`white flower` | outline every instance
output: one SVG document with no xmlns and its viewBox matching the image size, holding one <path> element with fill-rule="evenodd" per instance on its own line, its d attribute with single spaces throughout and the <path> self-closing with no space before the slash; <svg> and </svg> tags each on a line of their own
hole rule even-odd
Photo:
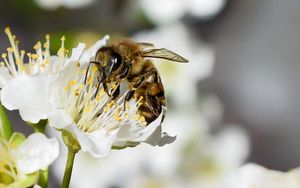
<svg viewBox="0 0 300 188">
<path fill-rule="evenodd" d="M 116 100 L 111 100 L 104 90 L 101 85 L 96 96 L 95 95 L 97 88 L 96 66 L 91 70 L 91 74 L 86 84 L 85 79 L 86 69 L 80 68 L 80 63 L 84 65 L 88 63 L 92 57 L 87 58 L 88 55 L 92 56 L 96 55 L 91 53 L 94 49 L 92 48 L 87 51 L 80 45 L 74 49 L 70 60 L 66 59 L 68 62 L 66 67 L 55 74 L 40 74 L 33 76 L 20 76 L 10 81 L 3 89 L 1 95 L 3 105 L 10 110 L 18 109 L 23 119 L 27 121 L 35 123 L 42 119 L 48 119 L 49 125 L 57 129 L 66 131 L 71 133 L 74 138 L 78 141 L 82 151 L 87 151 L 95 157 L 100 157 L 105 155 L 110 151 L 111 147 L 116 147 L 121 148 L 129 146 L 136 146 L 141 142 L 145 142 L 154 145 L 162 145 L 172 142 L 175 138 L 170 137 L 166 134 L 161 132 L 161 122 L 166 109 L 163 109 L 159 117 L 148 125 L 143 117 L 139 113 L 138 108 L 140 104 L 139 100 L 132 99 L 125 107 L 123 105 L 126 92 Z M 113 90 L 114 85 L 110 85 Z M 96 45 L 102 44 L 98 42 Z"/>
<path fill-rule="evenodd" d="M 210 1 L 204 0 L 166 0 L 162 1 L 158 0 L 142 0 L 138 2 L 149 19 L 156 24 L 163 25 L 171 24 L 176 22 L 182 18 L 185 15 L 189 13 L 194 16 L 200 18 L 205 19 L 210 18 L 216 15 L 223 9 L 225 4 L 226 4 L 227 0 L 208 0 Z M 160 6 L 153 6 L 158 5 Z"/>
<path fill-rule="evenodd" d="M 31 135 L 25 140 L 24 136 L 16 132 L 10 139 L 11 140 L 7 141 L 0 137 L 0 187 L 4 186 L 11 187 L 28 187 L 36 183 L 39 174 L 36 174 L 39 170 L 47 168 L 58 156 L 59 152 L 59 146 L 58 142 L 55 138 L 49 139 L 44 135 L 40 133 L 35 133 Z"/>
<path fill-rule="evenodd" d="M 299 169 L 295 169 L 287 172 L 283 172 L 279 171 L 271 170 L 255 164 L 246 164 L 240 168 L 236 177 L 236 185 L 235 183 L 236 188 L 265 188 L 269 187 L 276 188 L 299 188 L 300 186 L 300 173 Z"/>
<path fill-rule="evenodd" d="M 174 111 L 169 111 L 163 124 L 169 134 L 177 134 L 177 139 L 175 144 L 171 144 L 160 148 L 149 147 L 148 145 L 141 145 L 138 150 L 131 149 L 118 151 L 113 151 L 106 158 L 99 160 L 94 160 L 90 157 L 82 153 L 77 156 L 73 174 L 72 187 L 77 188 L 84 186 L 91 188 L 104 187 L 123 187 L 127 188 L 144 187 L 160 187 L 164 188 L 171 187 L 228 188 L 232 188 L 231 179 L 240 165 L 245 161 L 249 151 L 249 145 L 247 137 L 243 131 L 235 127 L 231 127 L 222 131 L 218 134 L 214 136 L 210 135 L 210 127 L 208 119 L 197 111 L 187 111 L 185 109 Z M 54 173 L 57 178 L 61 178 L 63 174 L 63 165 L 66 158 L 59 158 L 54 164 L 53 169 Z M 66 157 L 66 152 L 61 154 Z M 101 178 L 98 177 L 101 173 Z"/>
</svg>

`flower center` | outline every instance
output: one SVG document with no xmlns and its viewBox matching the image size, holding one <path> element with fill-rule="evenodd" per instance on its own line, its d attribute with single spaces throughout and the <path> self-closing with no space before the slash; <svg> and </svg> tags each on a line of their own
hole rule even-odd
<svg viewBox="0 0 300 188">
<path fill-rule="evenodd" d="M 103 128 L 107 131 L 110 131 L 118 128 L 123 125 L 128 124 L 132 126 L 145 127 L 147 123 L 146 122 L 144 117 L 139 114 L 138 108 L 140 105 L 140 100 L 136 101 L 137 100 L 133 99 L 126 104 L 124 108 L 124 98 L 127 92 L 125 92 L 116 100 L 112 100 L 105 91 L 101 83 L 99 87 L 99 85 L 97 77 L 98 71 L 97 67 L 93 66 L 85 84 L 84 82 L 87 69 L 81 70 L 78 65 L 77 70 L 76 77 L 74 80 L 70 80 L 68 84 L 64 88 L 64 107 L 69 113 L 75 122 L 79 129 L 85 132 L 92 132 L 97 130 Z M 110 91 L 108 92 L 113 92 L 117 87 L 116 83 L 109 84 Z"/>
</svg>

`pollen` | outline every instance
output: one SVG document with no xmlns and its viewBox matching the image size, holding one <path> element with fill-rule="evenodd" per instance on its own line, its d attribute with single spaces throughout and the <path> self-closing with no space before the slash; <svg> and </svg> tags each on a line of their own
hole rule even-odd
<svg viewBox="0 0 300 188">
<path fill-rule="evenodd" d="M 33 48 L 36 50 L 40 49 L 41 47 L 41 42 L 39 40 L 34 46 Z"/>
<path fill-rule="evenodd" d="M 90 106 L 85 106 L 84 108 L 84 112 L 90 112 L 91 110 Z"/>
<path fill-rule="evenodd" d="M 48 42 L 50 39 L 50 35 L 48 34 L 47 33 L 45 37 Z"/>
<path fill-rule="evenodd" d="M 98 67 L 97 66 L 93 66 L 92 68 L 92 72 L 95 73 L 98 71 Z"/>
<path fill-rule="evenodd" d="M 77 88 L 78 89 L 74 89 L 73 94 L 74 92 L 74 96 L 79 96 L 79 89 Z"/>
<path fill-rule="evenodd" d="M 83 69 L 82 72 L 83 75 L 86 75 L 87 71 L 87 69 Z"/>
<path fill-rule="evenodd" d="M 7 51 L 10 53 L 14 52 L 12 51 L 14 50 L 10 47 L 6 49 L 8 50 Z"/>
<path fill-rule="evenodd" d="M 72 80 L 69 82 L 70 86 L 74 86 L 76 84 L 76 80 Z"/>
<path fill-rule="evenodd" d="M 11 32 L 9 27 L 6 27 L 4 31 L 5 31 L 6 34 L 10 34 Z"/>
</svg>

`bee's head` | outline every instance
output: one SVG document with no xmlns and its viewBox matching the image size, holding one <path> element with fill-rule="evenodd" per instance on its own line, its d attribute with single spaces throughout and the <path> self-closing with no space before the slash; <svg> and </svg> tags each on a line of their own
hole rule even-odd
<svg viewBox="0 0 300 188">
<path fill-rule="evenodd" d="M 96 61 L 100 63 L 103 68 L 104 66 L 106 75 L 108 75 L 112 74 L 112 72 L 116 71 L 122 64 L 122 56 L 113 49 L 114 48 L 108 47 L 103 47 L 99 49 L 96 54 Z"/>
</svg>

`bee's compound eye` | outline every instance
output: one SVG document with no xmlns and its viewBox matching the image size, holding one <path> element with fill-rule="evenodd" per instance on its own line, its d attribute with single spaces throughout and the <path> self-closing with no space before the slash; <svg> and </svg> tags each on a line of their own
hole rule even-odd
<svg viewBox="0 0 300 188">
<path fill-rule="evenodd" d="M 121 55 L 117 54 L 119 53 L 113 52 L 111 55 L 110 61 L 109 63 L 111 67 L 111 69 L 109 70 L 113 71 L 117 70 L 122 64 L 122 59 Z"/>
</svg>

